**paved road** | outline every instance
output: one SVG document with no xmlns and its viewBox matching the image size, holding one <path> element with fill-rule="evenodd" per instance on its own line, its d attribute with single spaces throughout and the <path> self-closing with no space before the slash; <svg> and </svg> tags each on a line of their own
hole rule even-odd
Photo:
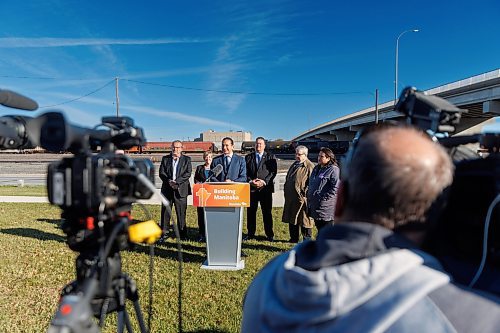
<svg viewBox="0 0 500 333">
<path fill-rule="evenodd" d="M 0 185 L 23 185 L 27 186 L 44 185 L 46 184 L 46 174 L 40 174 L 38 175 L 0 175 Z"/>
<path fill-rule="evenodd" d="M 46 175 L 48 164 L 63 157 L 69 157 L 72 155 L 46 154 L 32 154 L 28 155 L 12 154 L 0 154 L 0 185 L 15 185 L 19 186 L 24 185 L 46 185 Z M 283 207 L 283 188 L 286 172 L 293 161 L 290 156 L 284 156 L 284 159 L 278 159 L 278 165 L 279 173 L 275 180 L 275 184 L 276 192 L 273 197 L 274 206 L 279 207 Z M 25 200 L 29 202 L 38 202 L 39 198 L 35 199 L 31 199 L 23 197 L 17 197 L 10 199 L 8 198 L 0 198 L 0 202 L 5 202 L 15 200 Z M 159 163 L 155 163 L 155 184 L 158 190 L 162 183 L 158 176 Z M 196 157 L 193 160 L 193 170 L 201 163 Z M 160 199 L 154 198 L 145 202 L 150 203 L 159 204 Z M 192 204 L 192 197 L 189 197 L 189 204 Z M 193 184 L 193 175 L 190 180 Z"/>
<path fill-rule="evenodd" d="M 48 203 L 48 198 L 46 197 L 17 196 L 0 196 L 0 202 L 21 202 L 44 203 Z M 284 191 L 280 190 L 273 194 L 273 207 L 283 207 L 284 203 L 283 192 Z M 141 203 L 148 204 L 160 204 L 160 200 L 158 196 L 160 191 L 157 190 L 158 194 L 153 196 L 151 199 L 145 200 L 140 200 Z M 188 196 L 188 205 L 192 205 L 192 196 Z"/>
</svg>

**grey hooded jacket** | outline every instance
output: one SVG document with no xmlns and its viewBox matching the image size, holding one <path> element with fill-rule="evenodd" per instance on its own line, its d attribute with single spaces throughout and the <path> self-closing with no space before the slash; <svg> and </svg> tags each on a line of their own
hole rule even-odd
<svg viewBox="0 0 500 333">
<path fill-rule="evenodd" d="M 367 223 L 344 223 L 329 227 L 320 233 L 318 240 L 302 243 L 289 252 L 275 258 L 258 274 L 250 286 L 245 297 L 243 309 L 242 332 L 500 332 L 500 304 L 498 299 L 490 295 L 486 296 L 467 291 L 450 283 L 449 276 L 442 271 L 436 259 L 425 253 L 414 249 L 408 241 L 387 229 Z"/>
</svg>

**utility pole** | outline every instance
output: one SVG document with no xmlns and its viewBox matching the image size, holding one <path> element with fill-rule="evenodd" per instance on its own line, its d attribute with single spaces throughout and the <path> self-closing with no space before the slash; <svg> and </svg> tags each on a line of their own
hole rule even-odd
<svg viewBox="0 0 500 333">
<path fill-rule="evenodd" d="M 375 92 L 375 124 L 378 124 L 379 119 L 378 106 L 378 89 L 376 89 Z"/>
<path fill-rule="evenodd" d="M 116 116 L 119 117 L 119 98 L 118 81 L 118 77 L 115 77 L 115 87 L 116 103 Z"/>
</svg>

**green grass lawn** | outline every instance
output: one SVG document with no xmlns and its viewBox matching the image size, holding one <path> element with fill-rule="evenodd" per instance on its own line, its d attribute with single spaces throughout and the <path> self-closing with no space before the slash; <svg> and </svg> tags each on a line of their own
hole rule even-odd
<svg viewBox="0 0 500 333">
<path fill-rule="evenodd" d="M 57 306 L 59 292 L 64 285 L 74 278 L 74 264 L 75 254 L 65 245 L 65 237 L 60 229 L 59 208 L 46 204 L 24 203 L 0 203 L 0 317 L 0 332 L 45 332 Z M 210 271 L 199 269 L 205 258 L 205 244 L 189 241 L 183 243 L 184 266 L 183 275 L 183 331 L 188 332 L 238 332 L 240 327 L 242 302 L 247 287 L 257 272 L 273 257 L 293 247 L 285 241 L 289 238 L 287 225 L 281 222 L 282 208 L 274 208 L 276 242 L 271 243 L 263 240 L 244 242 L 243 249 L 246 254 L 244 271 Z M 165 244 L 156 248 L 154 262 L 154 299 L 152 332 L 177 332 L 177 310 L 178 276 L 176 247 L 172 239 Z M 141 306 L 145 315 L 148 295 L 148 246 L 138 246 L 134 251 L 123 251 L 123 270 L 136 280 L 141 298 Z M 196 209 L 189 206 L 187 221 L 191 238 L 195 239 L 197 234 Z M 108 316 L 103 332 L 116 332 L 116 315 Z M 160 212 L 159 206 L 147 206 L 155 220 L 159 220 Z M 262 218 L 259 211 L 257 233 L 263 235 Z M 143 218 L 144 214 L 141 209 L 135 207 L 133 212 L 136 218 Z M 133 316 L 134 331 L 138 329 Z M 131 306 L 128 313 L 133 314 Z"/>
<path fill-rule="evenodd" d="M 47 192 L 46 187 L 45 185 L 41 185 L 37 186 L 25 186 L 21 187 L 17 186 L 0 186 L 0 196 L 47 196 Z"/>
</svg>

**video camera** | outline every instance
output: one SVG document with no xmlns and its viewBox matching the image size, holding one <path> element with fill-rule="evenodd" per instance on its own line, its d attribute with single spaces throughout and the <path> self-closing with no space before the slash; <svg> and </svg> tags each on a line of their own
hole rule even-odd
<svg viewBox="0 0 500 333">
<path fill-rule="evenodd" d="M 428 251 L 440 258 L 445 268 L 459 282 L 471 286 L 476 283 L 477 288 L 500 294 L 500 288 L 497 283 L 500 273 L 500 212 L 497 204 L 500 192 L 500 134 L 498 129 L 485 127 L 483 133 L 464 136 L 449 136 L 454 130 L 465 110 L 460 109 L 440 97 L 427 95 L 412 88 L 404 88 L 395 109 L 406 115 L 408 122 L 417 126 L 426 131 L 436 140 L 449 150 L 452 157 L 463 144 L 477 143 L 482 150 L 488 153 L 484 159 L 477 154 L 462 154 L 461 158 L 455 158 L 455 171 L 453 183 L 445 193 L 447 204 L 433 218 L 435 227 L 430 234 L 426 247 Z M 474 275 L 479 266 L 481 269 Z"/>
<path fill-rule="evenodd" d="M 85 129 L 67 124 L 59 113 L 49 113 L 51 124 L 47 132 L 51 133 L 50 138 L 50 143 L 42 140 L 42 146 L 73 152 L 74 156 L 53 163 L 48 167 L 47 189 L 50 203 L 57 205 L 63 210 L 62 216 L 64 220 L 63 229 L 67 234 L 69 247 L 76 251 L 82 251 L 87 245 L 87 239 L 91 242 L 96 240 L 97 235 L 92 238 L 94 227 L 87 222 L 92 219 L 96 222 L 100 220 L 105 221 L 111 220 L 130 210 L 130 205 L 140 199 L 147 199 L 152 196 L 153 191 L 140 182 L 137 176 L 141 174 L 154 184 L 154 165 L 149 159 L 133 159 L 123 154 L 117 154 L 115 149 L 126 149 L 145 143 L 142 129 L 134 126 L 132 119 L 125 117 L 104 117 L 101 124 L 108 129 Z M 93 154 L 96 149 L 99 153 Z"/>
<path fill-rule="evenodd" d="M 130 322 L 125 306 L 125 299 L 133 301 L 141 332 L 147 332 L 138 303 L 138 293 L 134 281 L 121 271 L 120 251 L 128 247 L 130 242 L 145 242 L 151 244 L 161 236 L 161 230 L 154 221 L 133 224 L 130 217 L 131 205 L 139 199 L 149 199 L 154 192 L 154 166 L 149 159 L 133 159 L 116 151 L 144 144 L 145 138 L 141 128 L 134 126 L 133 119 L 126 117 L 103 117 L 101 125 L 93 129 L 80 127 L 69 124 L 60 112 L 48 112 L 35 118 L 16 115 L 0 116 L 0 149 L 19 149 L 40 146 L 50 152 L 72 152 L 73 156 L 51 163 L 48 168 L 47 185 L 49 202 L 62 208 L 62 228 L 67 236 L 67 243 L 72 250 L 79 252 L 76 262 L 76 280 L 63 288 L 59 308 L 49 327 L 49 332 L 99 332 L 98 326 L 91 320 L 92 314 L 101 320 L 98 325 L 102 327 L 106 313 L 118 311 L 118 331 L 123 331 L 123 326 L 130 327 Z M 32 111 L 38 107 L 35 101 L 10 91 L 0 89 L 0 105 Z"/>
</svg>

